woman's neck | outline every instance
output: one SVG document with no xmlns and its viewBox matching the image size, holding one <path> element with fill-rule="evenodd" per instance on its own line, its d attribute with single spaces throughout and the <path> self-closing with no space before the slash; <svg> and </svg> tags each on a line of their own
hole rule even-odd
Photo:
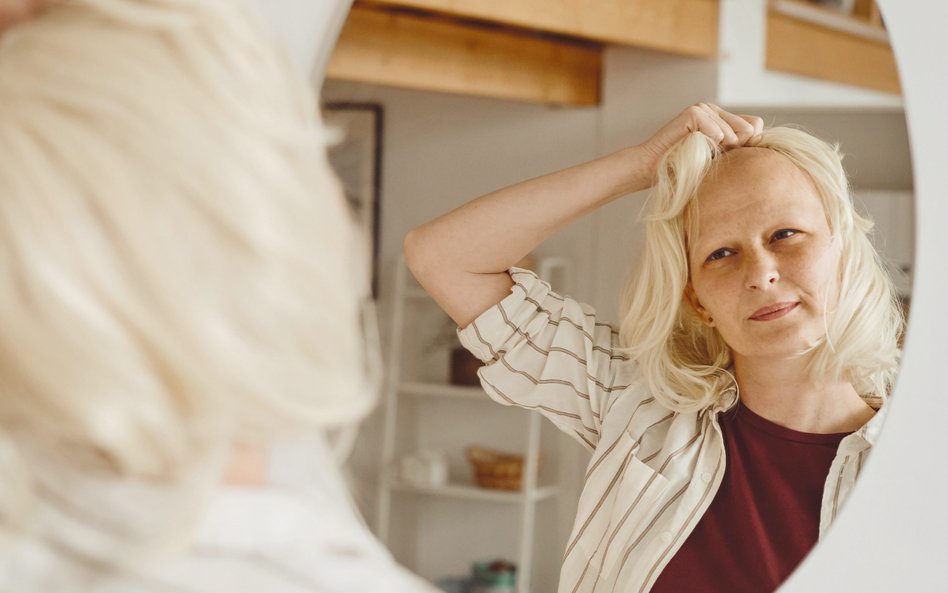
<svg viewBox="0 0 948 593">
<path fill-rule="evenodd" d="M 850 383 L 844 381 L 828 382 L 813 381 L 807 369 L 807 357 L 788 359 L 764 359 L 735 355 L 735 374 L 740 390 L 741 402 L 755 413 L 775 423 L 797 431 L 812 433 L 839 433 L 856 431 L 876 413 L 858 394 Z"/>
</svg>

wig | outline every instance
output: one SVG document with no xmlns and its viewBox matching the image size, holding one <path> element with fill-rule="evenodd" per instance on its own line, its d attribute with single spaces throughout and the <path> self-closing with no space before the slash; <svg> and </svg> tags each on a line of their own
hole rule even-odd
<svg viewBox="0 0 948 593">
<path fill-rule="evenodd" d="M 656 397 L 674 411 L 696 411 L 716 406 L 727 407 L 735 402 L 731 350 L 716 330 L 701 323 L 683 296 L 689 278 L 688 239 L 696 234 L 696 197 L 701 183 L 721 163 L 719 145 L 697 131 L 686 137 L 665 154 L 659 166 L 658 181 L 645 208 L 646 240 L 642 265 L 627 285 L 621 306 L 620 343 L 640 367 L 643 379 Z M 897 342 L 904 323 L 893 285 L 869 238 L 873 223 L 856 213 L 838 145 L 831 145 L 801 130 L 788 127 L 765 128 L 756 146 L 783 154 L 812 180 L 822 201 L 831 232 L 841 248 L 839 302 L 826 316 L 824 337 L 808 351 L 810 376 L 818 381 L 846 380 L 864 397 L 885 397 L 893 382 L 900 356 Z"/>
<path fill-rule="evenodd" d="M 365 250 L 328 164 L 315 99 L 304 78 L 271 39 L 260 19 L 240 3 L 229 0 L 72 0 L 4 33 L 0 49 L 0 344 L 0 530 L 7 535 L 28 528 L 33 517 L 69 515 L 65 478 L 175 486 L 218 481 L 222 457 L 236 439 L 256 441 L 297 429 L 338 426 L 357 421 L 374 405 L 376 392 L 368 382 L 359 295 L 366 293 Z"/>
</svg>

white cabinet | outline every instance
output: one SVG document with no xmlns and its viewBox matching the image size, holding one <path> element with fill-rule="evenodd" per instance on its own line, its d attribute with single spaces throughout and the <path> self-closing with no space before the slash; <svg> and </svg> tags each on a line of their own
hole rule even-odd
<svg viewBox="0 0 948 593">
<path fill-rule="evenodd" d="M 537 570 L 535 559 L 539 550 L 556 550 L 547 564 L 556 564 L 561 548 L 548 546 L 556 539 L 555 520 L 538 521 L 538 513 L 552 510 L 547 502 L 559 495 L 556 479 L 557 438 L 553 438 L 554 428 L 537 414 L 494 404 L 480 386 L 459 386 L 448 384 L 445 351 L 458 344 L 457 338 L 444 340 L 445 322 L 449 320 L 411 276 L 401 259 L 396 274 L 384 398 L 382 452 L 377 533 L 407 567 L 432 580 L 466 573 L 471 563 L 503 556 L 517 564 L 518 593 L 528 593 Z M 519 491 L 487 489 L 474 484 L 463 452 L 472 443 L 524 455 L 522 487 Z M 403 457 L 435 451 L 449 461 L 447 483 L 420 485 L 404 479 L 399 470 Z M 547 260 L 540 273 L 548 278 L 564 274 L 565 264 L 559 260 Z M 551 588 L 550 566 L 543 566 L 541 588 Z"/>
<path fill-rule="evenodd" d="M 737 111 L 752 113 L 758 110 L 845 110 L 900 111 L 905 107 L 901 95 L 776 70 L 768 67 L 769 59 L 786 64 L 788 60 L 812 61 L 807 53 L 787 55 L 786 46 L 793 47 L 794 31 L 769 31 L 768 27 L 780 21 L 775 15 L 809 30 L 823 33 L 817 38 L 827 44 L 817 46 L 827 63 L 834 64 L 823 73 L 844 72 L 851 68 L 855 79 L 877 76 L 890 82 L 896 74 L 883 30 L 864 25 L 861 32 L 857 21 L 808 7 L 800 1 L 720 0 L 718 54 L 715 59 L 695 58 L 625 46 L 608 46 L 604 57 L 603 96 L 607 137 L 614 126 L 610 111 L 617 107 L 619 120 L 635 120 L 650 130 L 659 120 L 648 123 L 652 112 L 661 112 L 663 124 L 671 105 L 683 107 L 698 101 L 712 102 Z M 768 34 L 781 41 L 778 51 L 768 44 Z M 857 30 L 847 31 L 845 23 Z M 858 45 L 865 39 L 867 47 Z"/>
<path fill-rule="evenodd" d="M 809 7 L 805 3 L 781 0 L 768 2 L 764 0 L 720 0 L 719 49 L 714 96 L 719 104 L 734 107 L 779 108 L 842 108 L 901 109 L 904 104 L 900 95 L 775 71 L 767 68 L 768 11 L 835 32 L 843 38 L 864 38 L 874 41 L 888 42 L 884 31 L 841 16 L 835 16 L 829 11 Z M 828 61 L 852 59 L 852 55 L 848 56 L 826 55 Z M 843 47 L 828 45 L 825 52 L 842 51 Z M 852 68 L 861 68 L 862 64 L 853 64 Z M 860 55 L 858 49 L 853 55 Z"/>
</svg>

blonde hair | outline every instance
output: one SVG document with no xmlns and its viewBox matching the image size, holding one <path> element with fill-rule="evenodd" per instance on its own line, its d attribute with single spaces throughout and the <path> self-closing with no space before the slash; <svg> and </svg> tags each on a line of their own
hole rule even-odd
<svg viewBox="0 0 948 593">
<path fill-rule="evenodd" d="M 315 100 L 303 76 L 275 45 L 256 16 L 240 3 L 227 0 L 73 0 L 5 33 L 0 50 L 0 267 L 5 277 L 0 286 L 0 442 L 0 530 L 9 535 L 52 501 L 44 499 L 37 477 L 67 469 L 97 478 L 174 484 L 192 481 L 196 469 L 216 461 L 235 439 L 266 439 L 289 430 L 353 423 L 375 404 L 376 393 L 366 381 L 359 295 L 366 291 L 365 254 L 338 184 L 328 165 Z"/>
<path fill-rule="evenodd" d="M 640 367 L 645 381 L 656 398 L 675 411 L 695 411 L 714 406 L 726 407 L 734 403 L 731 350 L 717 331 L 701 323 L 683 297 L 689 274 L 687 240 L 695 231 L 694 205 L 700 183 L 717 168 L 720 147 L 698 132 L 690 134 L 665 154 L 659 166 L 658 181 L 650 197 L 646 217 L 646 238 L 644 259 L 636 277 L 629 279 L 621 307 L 620 342 Z M 827 318 L 824 338 L 812 349 L 809 370 L 813 379 L 846 380 L 863 396 L 886 396 L 899 365 L 898 337 L 904 323 L 891 280 L 870 241 L 871 221 L 856 213 L 838 145 L 831 145 L 801 130 L 788 127 L 775 127 L 764 130 L 756 146 L 784 155 L 812 180 L 823 203 L 830 229 L 841 247 L 839 303 Z"/>
</svg>

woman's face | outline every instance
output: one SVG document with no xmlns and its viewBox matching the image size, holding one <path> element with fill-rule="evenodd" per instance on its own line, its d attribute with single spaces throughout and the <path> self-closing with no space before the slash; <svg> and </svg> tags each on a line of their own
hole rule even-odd
<svg viewBox="0 0 948 593">
<path fill-rule="evenodd" d="M 824 313 L 834 309 L 838 299 L 839 242 L 833 240 L 821 200 L 812 181 L 785 156 L 764 148 L 739 148 L 725 154 L 716 174 L 708 177 L 699 188 L 697 200 L 697 233 L 689 242 L 690 279 L 686 291 L 686 296 L 702 320 L 717 329 L 738 360 L 742 358 L 783 358 L 796 355 L 815 344 L 825 333 Z"/>
</svg>

